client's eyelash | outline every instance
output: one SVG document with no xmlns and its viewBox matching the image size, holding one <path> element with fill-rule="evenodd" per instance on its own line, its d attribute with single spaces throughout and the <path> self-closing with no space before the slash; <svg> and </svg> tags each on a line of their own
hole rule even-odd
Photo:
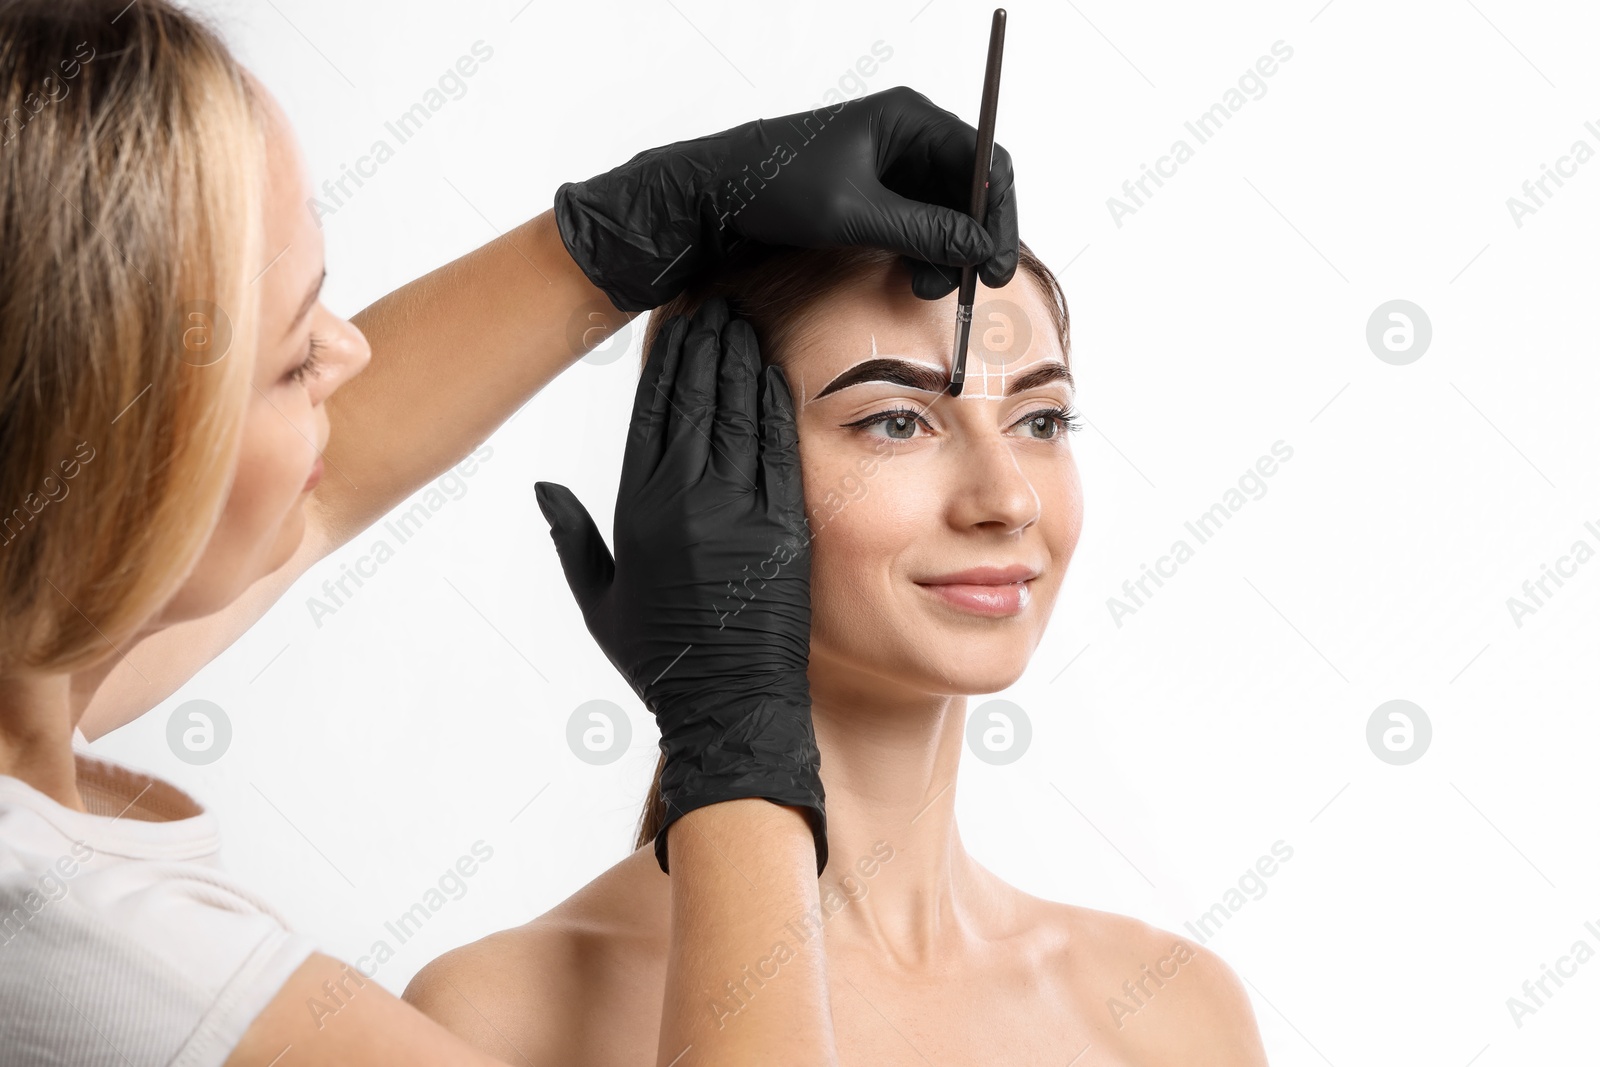
<svg viewBox="0 0 1600 1067">
<path fill-rule="evenodd" d="M 1069 432 L 1081 430 L 1081 423 L 1075 408 L 1058 406 L 1033 412 L 1024 418 L 1030 419 L 1045 416 L 1051 417 L 1058 425 L 1059 430 Z"/>
<path fill-rule="evenodd" d="M 1075 408 L 1058 406 L 1034 411 L 1018 420 L 1019 423 L 1042 417 L 1050 417 L 1057 425 L 1058 431 L 1068 432 L 1081 430 L 1081 423 Z M 874 414 L 844 425 L 849 428 L 862 430 L 893 418 L 909 418 L 920 424 L 926 429 L 932 429 L 920 410 L 902 407 Z M 904 438 L 890 440 L 910 440 Z"/>
<path fill-rule="evenodd" d="M 307 358 L 303 362 L 287 374 L 288 379 L 297 382 L 302 382 L 317 369 L 324 346 L 322 339 L 313 334 L 309 341 Z"/>
</svg>

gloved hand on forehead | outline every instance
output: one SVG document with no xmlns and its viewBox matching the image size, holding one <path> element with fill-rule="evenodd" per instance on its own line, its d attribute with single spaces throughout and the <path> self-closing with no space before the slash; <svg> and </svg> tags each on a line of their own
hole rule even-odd
<svg viewBox="0 0 1600 1067">
<path fill-rule="evenodd" d="M 641 311 L 661 305 L 698 279 L 715 272 L 732 249 L 745 240 L 798 247 L 881 246 L 907 254 L 916 295 L 936 300 L 957 288 L 961 265 L 977 265 L 979 280 L 992 289 L 1010 282 L 1018 262 L 1018 225 L 1011 156 L 995 144 L 984 226 L 967 214 L 977 141 L 976 129 L 908 87 L 900 86 L 810 111 L 747 123 L 713 134 L 646 150 L 619 167 L 582 182 L 562 184 L 555 195 L 555 214 L 564 244 L 591 281 L 622 311 Z"/>
<path fill-rule="evenodd" d="M 665 761 L 660 784 L 667 815 L 655 842 L 658 863 L 667 872 L 667 828 L 686 812 L 711 803 L 756 796 L 803 810 L 814 830 L 819 876 L 828 860 L 824 810 L 807 675 L 810 643 L 810 538 L 805 513 L 793 400 L 779 368 L 761 366 L 754 329 L 717 297 L 692 316 L 669 319 L 654 345 L 638 385 L 618 490 L 611 551 L 582 503 L 563 485 L 540 481 L 534 486 L 568 581 L 593 637 L 657 719 Z"/>
</svg>

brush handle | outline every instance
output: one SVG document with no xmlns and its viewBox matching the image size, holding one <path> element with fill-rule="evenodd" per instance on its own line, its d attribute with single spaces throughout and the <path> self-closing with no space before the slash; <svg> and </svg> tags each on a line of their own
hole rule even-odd
<svg viewBox="0 0 1600 1067">
<path fill-rule="evenodd" d="M 970 196 L 970 214 L 981 224 L 985 221 L 990 172 L 992 165 L 996 120 L 1006 22 L 1006 9 L 997 8 L 993 15 L 978 128 L 973 178 Z"/>
<path fill-rule="evenodd" d="M 969 212 L 981 227 L 986 220 L 988 192 L 993 159 L 994 139 L 1006 19 L 1006 10 L 998 7 L 993 13 L 977 137 Z M 963 266 L 959 285 L 954 357 L 949 391 L 952 396 L 960 395 L 965 377 L 965 366 L 977 280 L 977 266 Z"/>
</svg>

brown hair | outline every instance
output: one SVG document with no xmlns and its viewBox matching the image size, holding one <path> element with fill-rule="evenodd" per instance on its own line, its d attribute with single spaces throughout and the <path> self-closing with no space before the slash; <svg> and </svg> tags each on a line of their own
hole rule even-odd
<svg viewBox="0 0 1600 1067">
<path fill-rule="evenodd" d="M 806 249 L 747 245 L 715 276 L 692 287 L 651 313 L 643 334 L 642 364 L 647 359 L 669 319 L 678 315 L 690 316 L 711 296 L 725 296 L 734 312 L 752 322 L 764 364 L 782 364 L 796 340 L 813 324 L 811 315 L 823 299 L 839 288 L 883 270 L 901 271 L 908 287 L 910 275 L 900 254 L 883 248 L 864 246 Z M 1070 368 L 1070 319 L 1064 294 L 1054 274 L 1025 243 L 1019 242 L 1018 270 L 1035 282 L 1051 317 L 1051 325 Z M 665 806 L 659 789 L 665 758 L 659 758 L 640 817 L 634 844 L 636 849 L 652 843 L 665 820 Z"/>
<path fill-rule="evenodd" d="M 250 281 L 262 265 L 262 202 L 266 160 L 264 110 L 247 76 L 216 31 L 165 0 L 0 0 L 0 353 L 0 676 L 12 671 L 71 672 L 113 655 L 182 587 L 226 503 L 253 373 L 259 298 Z"/>
</svg>

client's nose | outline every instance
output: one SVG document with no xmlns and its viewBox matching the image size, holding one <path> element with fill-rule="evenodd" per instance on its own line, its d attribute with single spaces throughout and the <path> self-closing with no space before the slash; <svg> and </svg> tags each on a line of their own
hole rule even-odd
<svg viewBox="0 0 1600 1067">
<path fill-rule="evenodd" d="M 951 504 L 953 521 L 962 526 L 993 524 L 1008 530 L 1020 530 L 1037 521 L 1041 510 L 1040 498 L 1016 457 L 1013 441 L 999 428 L 965 434 L 961 447 L 949 451 L 949 461 L 956 469 L 951 472 L 955 491 Z"/>
</svg>

